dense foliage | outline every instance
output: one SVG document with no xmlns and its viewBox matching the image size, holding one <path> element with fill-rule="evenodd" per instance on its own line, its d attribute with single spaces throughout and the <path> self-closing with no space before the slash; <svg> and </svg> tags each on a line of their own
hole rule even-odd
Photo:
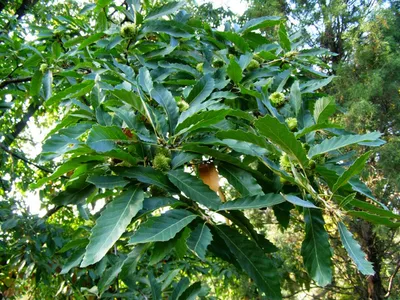
<svg viewBox="0 0 400 300">
<path fill-rule="evenodd" d="M 198 296 L 236 299 L 241 297 L 279 299 L 294 292 L 292 281 L 302 288 L 309 289 L 312 283 L 322 287 L 331 285 L 338 256 L 354 261 L 347 266 L 363 275 L 372 275 L 376 272 L 346 225 L 352 220 L 362 220 L 392 228 L 398 228 L 400 218 L 376 198 L 358 176 L 374 152 L 365 150 L 357 158 L 351 150 L 384 145 L 380 132 L 368 130 L 358 134 L 350 133 L 329 120 L 338 111 L 335 101 L 321 90 L 334 79 L 328 76 L 326 58 L 331 52 L 322 48 L 304 49 L 299 35 L 289 36 L 282 17 L 262 17 L 250 20 L 239 28 L 228 23 L 218 30 L 183 9 L 183 3 L 173 2 L 157 6 L 148 1 L 126 1 L 120 5 L 111 1 L 98 1 L 80 8 L 74 3 L 60 4 L 48 13 L 43 5 L 34 6 L 35 25 L 18 21 L 12 14 L 13 8 L 3 11 L 1 51 L 4 58 L 0 64 L 1 90 L 2 205 L 1 209 L 2 235 L 2 289 L 5 296 L 18 298 L 32 282 L 42 297 L 62 295 L 106 297 L 192 299 Z M 47 134 L 39 161 L 33 162 L 17 149 L 18 136 L 34 113 L 58 120 Z M 302 263 L 297 262 L 269 240 L 268 231 L 261 230 L 248 214 L 249 209 L 262 214 L 268 212 L 274 224 L 295 234 L 293 253 L 302 257 Z M 18 203 L 18 190 L 27 190 L 28 183 L 32 189 L 39 189 L 42 200 L 48 211 L 44 219 L 29 215 Z M 97 212 L 92 208 L 102 203 L 106 204 Z"/>
</svg>

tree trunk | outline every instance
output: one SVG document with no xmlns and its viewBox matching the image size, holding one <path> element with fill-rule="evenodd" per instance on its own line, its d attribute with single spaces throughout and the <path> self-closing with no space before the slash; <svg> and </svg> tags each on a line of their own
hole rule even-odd
<svg viewBox="0 0 400 300">
<path fill-rule="evenodd" d="M 367 254 L 369 261 L 374 265 L 375 275 L 367 277 L 367 282 L 368 300 L 379 300 L 383 299 L 386 292 L 382 284 L 382 280 L 380 275 L 381 269 L 381 260 L 380 251 L 377 246 L 377 240 L 375 235 L 372 230 L 373 228 L 371 224 L 364 221 L 361 221 L 359 233 L 363 240 L 364 245 L 364 249 Z"/>
</svg>

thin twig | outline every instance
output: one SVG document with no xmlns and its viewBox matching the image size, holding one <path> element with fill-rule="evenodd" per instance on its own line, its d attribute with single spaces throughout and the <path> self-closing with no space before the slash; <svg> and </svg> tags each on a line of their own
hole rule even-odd
<svg viewBox="0 0 400 300">
<path fill-rule="evenodd" d="M 14 83 L 18 83 L 27 82 L 31 80 L 33 78 L 30 76 L 28 77 L 14 78 L 5 80 L 0 83 L 0 89 L 2 89 L 8 85 Z"/>
<path fill-rule="evenodd" d="M 389 280 L 388 290 L 384 297 L 384 298 L 388 298 L 390 296 L 392 288 L 393 288 L 393 283 L 394 279 L 400 268 L 400 258 L 397 262 L 397 265 L 394 271 Z"/>
</svg>

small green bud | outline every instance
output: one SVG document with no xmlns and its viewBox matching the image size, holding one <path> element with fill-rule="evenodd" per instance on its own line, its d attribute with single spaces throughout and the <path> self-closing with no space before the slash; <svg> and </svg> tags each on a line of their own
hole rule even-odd
<svg viewBox="0 0 400 300">
<path fill-rule="evenodd" d="M 235 59 L 235 55 L 233 54 L 228 54 L 228 58 L 231 59 Z"/>
<path fill-rule="evenodd" d="M 285 121 L 287 124 L 290 130 L 293 131 L 297 129 L 297 119 L 292 117 L 288 118 Z"/>
<path fill-rule="evenodd" d="M 162 154 L 157 154 L 154 158 L 153 163 L 153 167 L 156 171 L 157 170 L 164 172 L 170 170 L 170 163 L 171 159 Z"/>
<path fill-rule="evenodd" d="M 274 107 L 279 107 L 283 105 L 285 101 L 285 95 L 283 93 L 279 92 L 273 92 L 269 97 L 269 98 L 271 102 Z"/>
<path fill-rule="evenodd" d="M 281 169 L 282 169 L 286 171 L 290 171 L 291 169 L 291 163 L 289 158 L 287 154 L 285 153 L 282 155 L 281 156 L 279 161 Z"/>
<path fill-rule="evenodd" d="M 308 168 L 312 170 L 315 169 L 316 165 L 316 162 L 314 160 L 310 160 L 308 164 Z"/>
<path fill-rule="evenodd" d="M 44 74 L 48 69 L 48 65 L 44 63 L 45 64 L 41 64 L 39 70 Z"/>
<path fill-rule="evenodd" d="M 200 63 L 196 65 L 196 67 L 197 71 L 202 72 L 203 72 L 203 65 L 205 64 L 202 63 Z"/>
<path fill-rule="evenodd" d="M 254 59 L 260 63 L 264 62 L 264 59 L 260 56 L 257 54 L 256 53 L 253 57 Z"/>
<path fill-rule="evenodd" d="M 121 36 L 124 38 L 133 38 L 136 36 L 137 32 L 137 28 L 135 24 L 131 23 L 125 23 L 122 27 L 120 31 Z"/>
<path fill-rule="evenodd" d="M 171 156 L 171 153 L 169 149 L 165 147 L 158 147 L 156 150 L 156 156 L 158 155 L 162 155 L 168 158 L 172 157 Z"/>
<path fill-rule="evenodd" d="M 299 52 L 295 51 L 290 51 L 284 54 L 284 58 L 292 59 L 293 58 L 298 55 Z"/>
<path fill-rule="evenodd" d="M 189 107 L 189 105 L 186 101 L 182 100 L 179 100 L 177 103 L 177 105 L 179 109 L 180 112 L 186 111 Z"/>
<path fill-rule="evenodd" d="M 283 185 L 289 185 L 292 183 L 286 179 L 282 177 L 280 177 L 280 183 Z"/>
<path fill-rule="evenodd" d="M 252 59 L 246 68 L 248 71 L 252 71 L 259 68 L 260 66 L 259 62 L 257 60 L 253 59 Z"/>
</svg>

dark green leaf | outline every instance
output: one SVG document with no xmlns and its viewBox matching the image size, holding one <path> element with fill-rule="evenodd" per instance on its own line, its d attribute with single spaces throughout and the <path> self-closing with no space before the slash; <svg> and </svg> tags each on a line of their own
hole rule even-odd
<svg viewBox="0 0 400 300">
<path fill-rule="evenodd" d="M 163 107 L 167 115 L 168 123 L 169 123 L 170 133 L 173 134 L 176 125 L 179 117 L 177 104 L 171 93 L 161 85 L 157 85 L 151 92 L 152 97 L 157 103 Z"/>
<path fill-rule="evenodd" d="M 206 223 L 202 223 L 204 224 L 199 224 L 191 234 L 187 241 L 188 246 L 200 259 L 205 260 L 205 256 L 207 248 L 211 242 L 212 240 L 212 235 L 210 230 L 206 225 Z"/>
<path fill-rule="evenodd" d="M 130 182 L 119 176 L 106 176 L 96 175 L 94 176 L 90 176 L 85 180 L 88 182 L 93 184 L 97 187 L 99 188 L 112 189 L 118 187 L 123 187 L 125 186 Z"/>
<path fill-rule="evenodd" d="M 339 222 L 338 225 L 339 234 L 343 244 L 349 255 L 356 265 L 358 269 L 362 274 L 367 275 L 373 275 L 375 274 L 372 263 L 366 260 L 366 254 L 362 251 L 360 246 L 346 227 L 342 222 Z"/>
<path fill-rule="evenodd" d="M 163 214 L 159 217 L 152 217 L 138 228 L 134 233 L 131 238 L 129 242 L 131 244 L 144 243 L 160 241 L 167 241 L 171 239 L 179 232 L 195 219 L 197 216 L 185 210 L 180 210 L 176 209 L 174 210 L 170 210 Z"/>
<path fill-rule="evenodd" d="M 144 194 L 140 187 L 134 187 L 124 192 L 108 204 L 105 209 L 97 220 L 90 237 L 90 241 L 86 249 L 85 256 L 80 267 L 85 267 L 93 264 L 101 260 L 108 251 L 126 230 L 132 219 L 143 206 Z"/>
<path fill-rule="evenodd" d="M 318 124 L 323 123 L 327 121 L 328 121 L 329 117 L 336 111 L 336 106 L 333 98 L 328 97 L 324 97 L 317 100 L 314 107 L 314 119 L 317 125 Z"/>
<path fill-rule="evenodd" d="M 192 105 L 201 103 L 202 102 L 207 99 L 207 98 L 212 92 L 214 88 L 214 80 L 210 75 L 206 75 L 200 79 L 192 89 L 188 96 L 187 95 L 186 101 Z"/>
<path fill-rule="evenodd" d="M 221 202 L 219 196 L 206 185 L 202 180 L 187 173 L 182 170 L 172 170 L 168 172 L 168 176 L 171 182 L 176 186 L 186 195 L 191 199 L 211 209 L 216 210 L 218 209 Z"/>
<path fill-rule="evenodd" d="M 229 65 L 227 69 L 227 73 L 229 77 L 235 84 L 239 84 L 243 77 L 242 73 L 242 69 L 238 63 L 236 62 L 235 58 L 231 58 L 230 61 Z"/>
<path fill-rule="evenodd" d="M 332 279 L 332 260 L 331 262 L 332 253 L 329 242 L 329 237 L 324 227 L 324 222 L 321 210 L 304 208 L 304 214 L 305 230 L 306 234 L 303 243 L 302 242 L 301 255 L 303 256 L 304 264 L 309 274 L 316 282 L 320 286 L 325 286 L 331 283 Z"/>
<path fill-rule="evenodd" d="M 312 202 L 305 200 L 299 198 L 299 197 L 292 195 L 282 195 L 286 201 L 287 201 L 295 205 L 301 206 L 307 208 L 318 208 Z"/>
<path fill-rule="evenodd" d="M 222 176 L 224 176 L 233 187 L 240 193 L 242 197 L 250 196 L 259 195 L 263 194 L 262 188 L 251 174 L 239 168 L 226 164 L 218 166 L 218 170 Z"/>
<path fill-rule="evenodd" d="M 272 27 L 281 23 L 281 17 L 275 17 L 265 16 L 267 17 L 262 17 L 254 19 L 252 19 L 244 24 L 240 31 L 244 33 L 251 31 L 268 27 Z"/>
<path fill-rule="evenodd" d="M 221 205 L 219 210 L 237 210 L 252 209 L 256 209 L 268 207 L 284 202 L 285 200 L 281 195 L 269 193 L 270 194 L 260 195 L 249 197 L 241 198 L 226 202 Z"/>
<path fill-rule="evenodd" d="M 106 152 L 117 148 L 117 143 L 120 142 L 128 141 L 128 137 L 123 133 L 122 129 L 116 126 L 108 126 L 94 125 L 89 133 L 86 143 L 89 147 L 98 152 Z"/>
<path fill-rule="evenodd" d="M 185 2 L 169 2 L 165 4 L 162 4 L 160 7 L 152 9 L 148 14 L 145 19 L 145 21 L 159 18 L 166 15 L 172 14 L 185 4 Z"/>
<path fill-rule="evenodd" d="M 40 90 L 42 83 L 43 75 L 42 71 L 39 70 L 35 72 L 31 80 L 30 93 L 31 97 L 39 95 Z"/>
<path fill-rule="evenodd" d="M 282 22 L 279 27 L 278 33 L 279 37 L 279 42 L 282 48 L 283 49 L 287 52 L 291 50 L 291 43 L 288 36 L 286 29 L 285 24 Z"/>
</svg>

